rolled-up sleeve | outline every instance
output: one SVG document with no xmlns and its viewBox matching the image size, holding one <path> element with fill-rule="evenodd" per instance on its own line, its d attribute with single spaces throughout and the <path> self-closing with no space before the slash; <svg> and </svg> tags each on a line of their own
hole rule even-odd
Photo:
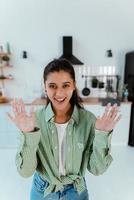
<svg viewBox="0 0 134 200">
<path fill-rule="evenodd" d="M 20 175 L 24 177 L 28 177 L 32 175 L 35 172 L 37 164 L 37 158 L 36 154 L 38 147 L 38 146 L 40 139 L 40 130 L 39 130 L 35 132 L 30 133 L 32 132 L 24 133 L 20 132 L 19 139 L 20 139 L 20 143 L 19 148 L 17 152 L 15 162 L 16 160 L 16 166 L 18 171 Z"/>
<path fill-rule="evenodd" d="M 87 168 L 92 174 L 97 175 L 103 174 L 107 169 L 111 163 L 113 159 L 111 155 L 110 154 L 111 146 L 111 142 L 112 132 L 110 132 L 100 131 L 93 128 L 92 131 L 93 138 L 92 140 L 92 144 L 89 151 L 89 157 L 88 164 Z"/>
</svg>

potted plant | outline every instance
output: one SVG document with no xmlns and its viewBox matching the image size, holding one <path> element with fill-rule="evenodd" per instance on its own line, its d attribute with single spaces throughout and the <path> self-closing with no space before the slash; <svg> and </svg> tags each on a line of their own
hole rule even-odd
<svg viewBox="0 0 134 200">
<path fill-rule="evenodd" d="M 3 65 L 7 66 L 8 64 L 9 66 L 10 57 L 7 55 L 3 55 L 2 58 Z"/>
</svg>

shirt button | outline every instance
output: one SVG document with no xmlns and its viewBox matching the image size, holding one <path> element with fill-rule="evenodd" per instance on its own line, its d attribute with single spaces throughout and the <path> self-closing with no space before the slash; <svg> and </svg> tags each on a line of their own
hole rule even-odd
<svg viewBox="0 0 134 200">
<path fill-rule="evenodd" d="M 70 119 L 70 123 L 73 123 L 73 119 Z"/>
</svg>

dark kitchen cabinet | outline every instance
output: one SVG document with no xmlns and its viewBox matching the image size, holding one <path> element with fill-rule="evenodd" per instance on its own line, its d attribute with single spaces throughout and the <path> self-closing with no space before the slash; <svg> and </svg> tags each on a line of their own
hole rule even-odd
<svg viewBox="0 0 134 200">
<path fill-rule="evenodd" d="M 129 93 L 128 100 L 131 101 L 132 101 L 131 115 L 130 124 L 129 135 L 129 139 L 128 144 L 132 146 L 134 146 L 134 51 L 132 52 L 130 52 L 126 54 L 125 63 L 124 79 L 124 83 L 128 85 L 128 89 Z"/>
<path fill-rule="evenodd" d="M 131 109 L 131 113 L 130 124 L 129 135 L 129 139 L 128 143 L 130 146 L 134 146 L 134 104 L 133 102 Z"/>
</svg>

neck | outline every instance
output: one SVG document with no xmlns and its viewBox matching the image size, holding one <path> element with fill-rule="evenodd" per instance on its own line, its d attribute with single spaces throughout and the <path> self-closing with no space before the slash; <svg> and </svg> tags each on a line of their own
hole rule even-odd
<svg viewBox="0 0 134 200">
<path fill-rule="evenodd" d="M 59 123 L 63 123 L 67 122 L 70 118 L 73 110 L 70 104 L 69 104 L 67 108 L 64 109 L 64 111 L 60 110 L 54 109 L 55 117 L 55 122 Z"/>
</svg>

